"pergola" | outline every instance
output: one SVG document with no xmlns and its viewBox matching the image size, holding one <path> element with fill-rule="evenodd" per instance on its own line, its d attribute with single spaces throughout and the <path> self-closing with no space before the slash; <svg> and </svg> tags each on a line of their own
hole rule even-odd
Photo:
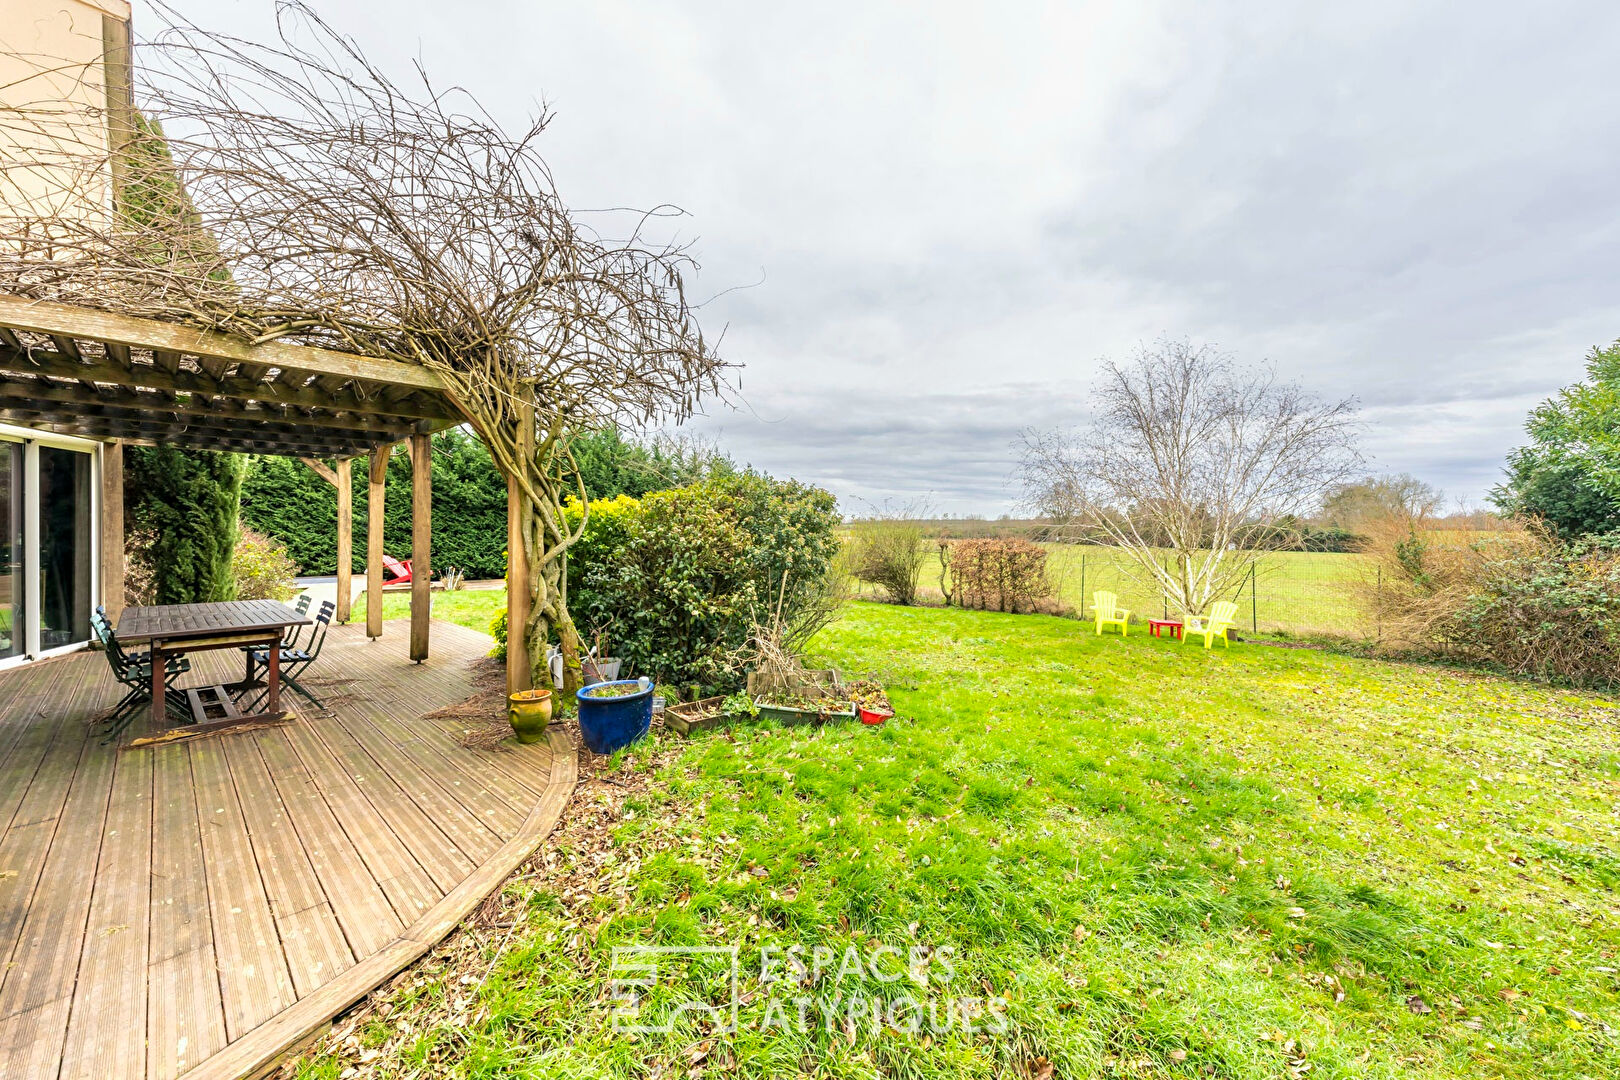
<svg viewBox="0 0 1620 1080">
<path fill-rule="evenodd" d="M 116 618 L 123 591 L 122 442 L 297 457 L 336 487 L 338 506 L 337 620 L 349 620 L 352 552 L 351 461 L 369 458 L 366 632 L 373 639 L 382 634 L 383 522 L 386 467 L 394 446 L 404 442 L 412 460 L 412 547 L 410 659 L 425 661 L 429 650 L 431 499 L 430 434 L 462 422 L 436 373 L 422 366 L 273 341 L 257 344 L 179 324 L 0 294 L 0 418 L 37 428 L 108 441 L 102 480 L 102 583 L 110 614 Z"/>
</svg>

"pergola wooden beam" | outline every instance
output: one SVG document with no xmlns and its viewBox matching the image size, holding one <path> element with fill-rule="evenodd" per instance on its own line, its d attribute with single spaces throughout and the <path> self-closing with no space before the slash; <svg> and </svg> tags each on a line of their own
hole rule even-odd
<svg viewBox="0 0 1620 1080">
<path fill-rule="evenodd" d="M 431 612 L 431 456 L 429 435 L 413 435 L 409 442 L 412 472 L 412 533 L 410 658 L 417 663 L 425 661 L 429 654 L 429 624 Z"/>
<path fill-rule="evenodd" d="M 43 419 L 35 412 L 0 407 L 0 420 L 48 430 L 56 433 L 103 440 L 116 439 L 128 443 L 152 445 L 170 445 L 187 449 L 223 451 L 276 456 L 333 456 L 335 452 L 329 445 L 289 440 L 256 439 L 249 435 L 225 437 L 207 433 L 190 432 L 164 425 L 147 428 L 126 421 L 112 422 L 91 418 L 83 420 L 65 421 Z M 348 445 L 340 451 L 349 455 L 359 455 L 368 451 L 365 445 Z"/>
<path fill-rule="evenodd" d="M 217 332 L 87 308 L 0 294 L 0 322 L 13 329 L 52 336 L 56 335 L 223 360 L 258 364 L 316 375 L 330 375 L 440 392 L 448 388 L 440 375 L 424 366 L 275 341 L 253 345 Z"/>
<path fill-rule="evenodd" d="M 318 416 L 314 408 L 273 405 L 195 393 L 173 395 L 121 386 L 107 386 L 86 390 L 82 384 L 0 374 L 0 398 L 73 405 L 89 404 L 217 418 L 226 417 L 246 423 L 271 423 L 318 427 L 330 431 L 370 433 L 395 438 L 430 432 L 445 422 L 429 420 L 389 420 L 373 415 L 333 412 Z"/>
<path fill-rule="evenodd" d="M 336 460 L 335 468 L 313 458 L 305 457 L 301 461 L 335 488 L 337 504 L 337 593 L 335 617 L 340 624 L 346 624 L 351 617 L 352 595 L 352 541 L 353 525 L 352 502 L 352 458 L 343 457 Z"/>
<path fill-rule="evenodd" d="M 363 397 L 351 390 L 335 394 L 303 387 L 301 380 L 295 383 L 235 376 L 216 378 L 203 371 L 186 370 L 176 361 L 173 371 L 159 362 L 122 367 L 112 362 L 76 361 L 60 352 L 8 346 L 0 347 L 0 372 L 42 376 L 178 393 L 201 394 L 299 407 L 373 415 L 456 421 L 460 418 L 444 400 L 413 393 L 391 402 L 379 396 Z"/>
<path fill-rule="evenodd" d="M 508 694 L 533 689 L 533 677 L 525 645 L 525 628 L 528 622 L 530 605 L 529 574 L 523 530 L 530 508 L 520 485 L 515 478 L 508 476 L 507 481 L 508 552 L 508 624 L 506 666 Z M 519 406 L 519 427 L 517 453 L 520 460 L 526 460 L 533 452 L 533 415 L 531 407 Z"/>
<path fill-rule="evenodd" d="M 43 422 L 101 421 L 113 429 L 108 433 L 116 436 L 118 425 L 129 424 L 147 434 L 172 430 L 178 434 L 203 434 L 235 439 L 253 439 L 266 442 L 286 441 L 300 445 L 321 448 L 329 455 L 357 452 L 399 440 L 398 433 L 380 432 L 327 431 L 323 428 L 235 418 L 228 414 L 214 419 L 116 405 L 35 403 L 10 397 L 0 385 L 0 408 L 19 415 L 31 415 Z"/>
<path fill-rule="evenodd" d="M 385 488 L 388 461 L 392 450 L 392 446 L 373 449 L 370 455 L 368 485 L 368 513 L 366 601 L 366 635 L 373 639 L 380 637 L 382 632 L 382 600 L 384 537 Z"/>
</svg>

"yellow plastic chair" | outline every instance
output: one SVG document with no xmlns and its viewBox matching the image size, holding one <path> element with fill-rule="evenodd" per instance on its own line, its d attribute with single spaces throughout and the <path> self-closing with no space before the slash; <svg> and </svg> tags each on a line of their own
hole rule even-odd
<svg viewBox="0 0 1620 1080">
<path fill-rule="evenodd" d="M 1215 638 L 1221 640 L 1224 647 L 1230 647 L 1227 632 L 1233 626 L 1237 607 L 1236 603 L 1229 601 L 1220 601 L 1213 605 L 1207 617 L 1189 615 L 1185 619 L 1183 642 L 1190 641 L 1195 634 L 1203 636 L 1205 649 L 1210 649 Z"/>
<path fill-rule="evenodd" d="M 1130 610 L 1118 607 L 1116 594 L 1108 591 L 1099 591 L 1094 593 L 1094 610 L 1096 633 L 1101 636 L 1105 626 L 1118 626 L 1122 635 L 1126 637 Z"/>
</svg>

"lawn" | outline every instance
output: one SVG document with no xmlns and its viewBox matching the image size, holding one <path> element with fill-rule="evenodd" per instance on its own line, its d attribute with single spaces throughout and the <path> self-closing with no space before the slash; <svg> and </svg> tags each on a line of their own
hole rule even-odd
<svg viewBox="0 0 1620 1080">
<path fill-rule="evenodd" d="M 668 735 L 625 754 L 577 805 L 618 807 L 600 845 L 564 830 L 529 878 L 508 887 L 520 917 L 468 966 L 428 966 L 368 1018 L 348 1043 L 328 1044 L 299 1065 L 299 1076 L 336 1078 L 348 1066 L 381 1075 L 654 1077 L 684 1075 L 865 1077 L 1128 1076 L 1316 1077 L 1614 1076 L 1619 1058 L 1620 706 L 1603 698 L 1450 670 L 1246 644 L 1213 653 L 1144 636 L 1099 638 L 1069 619 L 857 604 L 817 644 L 845 672 L 878 670 L 901 713 L 881 729 L 745 726 L 683 742 Z M 608 993 L 614 946 L 740 946 L 740 1029 L 720 1036 L 689 1014 L 668 1034 L 614 1034 Z M 700 967 L 678 969 L 645 1002 L 650 1016 L 682 993 L 724 997 Z M 810 976 L 762 980 L 760 947 L 803 947 Z M 935 1009 L 914 1034 L 903 1002 L 895 1029 L 870 1020 L 870 1001 L 922 1000 Z M 971 1033 L 938 1010 L 973 999 L 989 1003 Z M 807 1025 L 781 1015 L 782 997 L 810 999 Z"/>
<path fill-rule="evenodd" d="M 1263 556 L 1252 581 L 1243 583 L 1233 598 L 1239 602 L 1239 628 L 1271 633 L 1356 635 L 1365 630 L 1351 600 L 1354 592 L 1377 570 L 1363 555 L 1348 553 L 1276 552 Z M 1089 545 L 1043 543 L 1054 600 L 1072 611 L 1090 610 L 1095 590 L 1113 590 L 1138 622 L 1168 614 L 1157 590 L 1139 583 L 1136 567 L 1119 549 Z M 936 551 L 929 551 L 921 577 L 924 592 L 936 598 L 940 595 L 940 558 Z M 861 592 L 869 595 L 877 591 L 873 586 L 861 586 Z"/>
<path fill-rule="evenodd" d="M 431 594 L 433 616 L 485 633 L 489 632 L 491 619 L 506 607 L 505 589 L 481 590 L 436 591 Z M 391 592 L 384 590 L 382 612 L 384 620 L 409 617 L 411 608 L 410 592 Z M 361 592 L 352 605 L 352 618 L 363 620 L 365 609 L 365 593 Z"/>
</svg>

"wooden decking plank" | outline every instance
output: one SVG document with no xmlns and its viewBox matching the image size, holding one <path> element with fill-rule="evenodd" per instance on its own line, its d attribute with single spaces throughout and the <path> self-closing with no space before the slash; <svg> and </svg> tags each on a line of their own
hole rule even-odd
<svg viewBox="0 0 1620 1080">
<path fill-rule="evenodd" d="M 409 925 L 445 893 L 415 858 L 408 846 L 397 836 L 384 816 L 375 808 L 352 777 L 310 731 L 310 724 L 299 722 L 284 730 L 291 746 L 295 750 L 324 799 L 404 925 Z"/>
<path fill-rule="evenodd" d="M 30 967 L 0 968 L 0 1076 L 123 1077 L 231 1076 L 264 1066 L 291 1030 L 307 1032 L 422 951 L 490 889 L 565 800 L 573 759 L 550 768 L 555 747 L 523 747 L 494 755 L 457 746 L 451 725 L 422 715 L 472 692 L 470 662 L 488 647 L 486 638 L 436 622 L 434 663 L 418 667 L 364 639 L 361 626 L 332 629 L 328 662 L 358 684 L 333 695 L 334 714 L 308 711 L 288 727 L 134 751 L 102 746 L 86 722 L 120 695 L 101 655 L 90 653 L 0 672 L 0 873 L 15 865 L 20 872 L 0 879 L 0 959 L 27 957 Z M 184 685 L 230 682 L 241 676 L 239 654 L 195 653 Z M 124 741 L 147 729 L 139 718 Z"/>
<path fill-rule="evenodd" d="M 147 1073 L 149 1080 L 171 1080 L 222 1049 L 226 1041 L 224 1014 L 215 955 L 204 858 L 189 747 L 182 745 L 139 752 L 153 761 L 153 819 L 147 1025 Z"/>
<path fill-rule="evenodd" d="M 190 743 L 198 816 L 209 895 L 209 907 L 228 1039 L 233 1040 L 296 1001 L 296 995 L 223 749 L 217 740 Z"/>
<path fill-rule="evenodd" d="M 0 1015 L 9 1031 L 0 1040 L 0 1076 L 55 1075 L 62 1050 L 105 825 L 114 762 L 113 757 L 83 739 L 82 725 L 78 742 L 82 750 L 58 816 L 34 893 L 38 900 L 30 904 L 0 990 Z"/>
<path fill-rule="evenodd" d="M 0 1024 L 11 1011 L 4 1006 L 3 990 L 15 971 L 14 952 L 18 949 L 65 805 L 70 796 L 78 766 L 86 755 L 86 726 L 69 722 L 59 724 L 42 752 L 39 764 L 26 779 L 26 788 L 19 799 L 9 827 L 0 837 Z"/>
<path fill-rule="evenodd" d="M 308 723 L 295 726 L 318 740 L 390 826 L 442 893 L 452 888 L 468 874 L 475 864 L 454 842 L 376 762 L 359 745 L 339 724 Z"/>
<path fill-rule="evenodd" d="M 354 958 L 262 757 L 250 739 L 232 738 L 220 742 L 230 768 L 254 854 L 296 992 L 301 997 L 353 964 Z"/>
<path fill-rule="evenodd" d="M 59 1080 L 138 1080 L 145 1075 L 149 904 L 151 867 L 153 762 L 150 755 L 116 755 L 107 817 L 78 971 L 78 988 L 73 998 Z"/>
<path fill-rule="evenodd" d="M 360 710 L 352 710 L 348 717 L 335 717 L 326 723 L 324 731 L 338 726 L 420 807 L 474 864 L 480 863 L 510 835 L 521 822 L 512 820 L 512 809 L 486 796 L 484 806 L 469 809 L 458 796 L 457 786 L 466 780 L 465 773 L 446 767 L 441 758 L 406 753 L 398 743 L 359 715 Z"/>
<path fill-rule="evenodd" d="M 252 738 L 267 766 L 314 873 L 319 880 L 355 957 L 364 957 L 380 949 L 400 933 L 405 925 L 376 880 L 370 866 L 349 838 L 319 788 L 295 753 L 284 731 L 262 732 Z"/>
<path fill-rule="evenodd" d="M 526 808 L 536 797 L 523 785 L 489 767 L 479 753 L 456 745 L 450 740 L 442 743 L 425 730 L 423 724 L 410 726 L 388 724 L 368 714 L 355 712 L 341 717 L 345 727 L 370 748 L 375 741 L 383 740 L 397 753 L 410 759 L 426 773 L 436 778 L 442 787 L 503 840 L 513 834 L 526 816 Z"/>
</svg>

